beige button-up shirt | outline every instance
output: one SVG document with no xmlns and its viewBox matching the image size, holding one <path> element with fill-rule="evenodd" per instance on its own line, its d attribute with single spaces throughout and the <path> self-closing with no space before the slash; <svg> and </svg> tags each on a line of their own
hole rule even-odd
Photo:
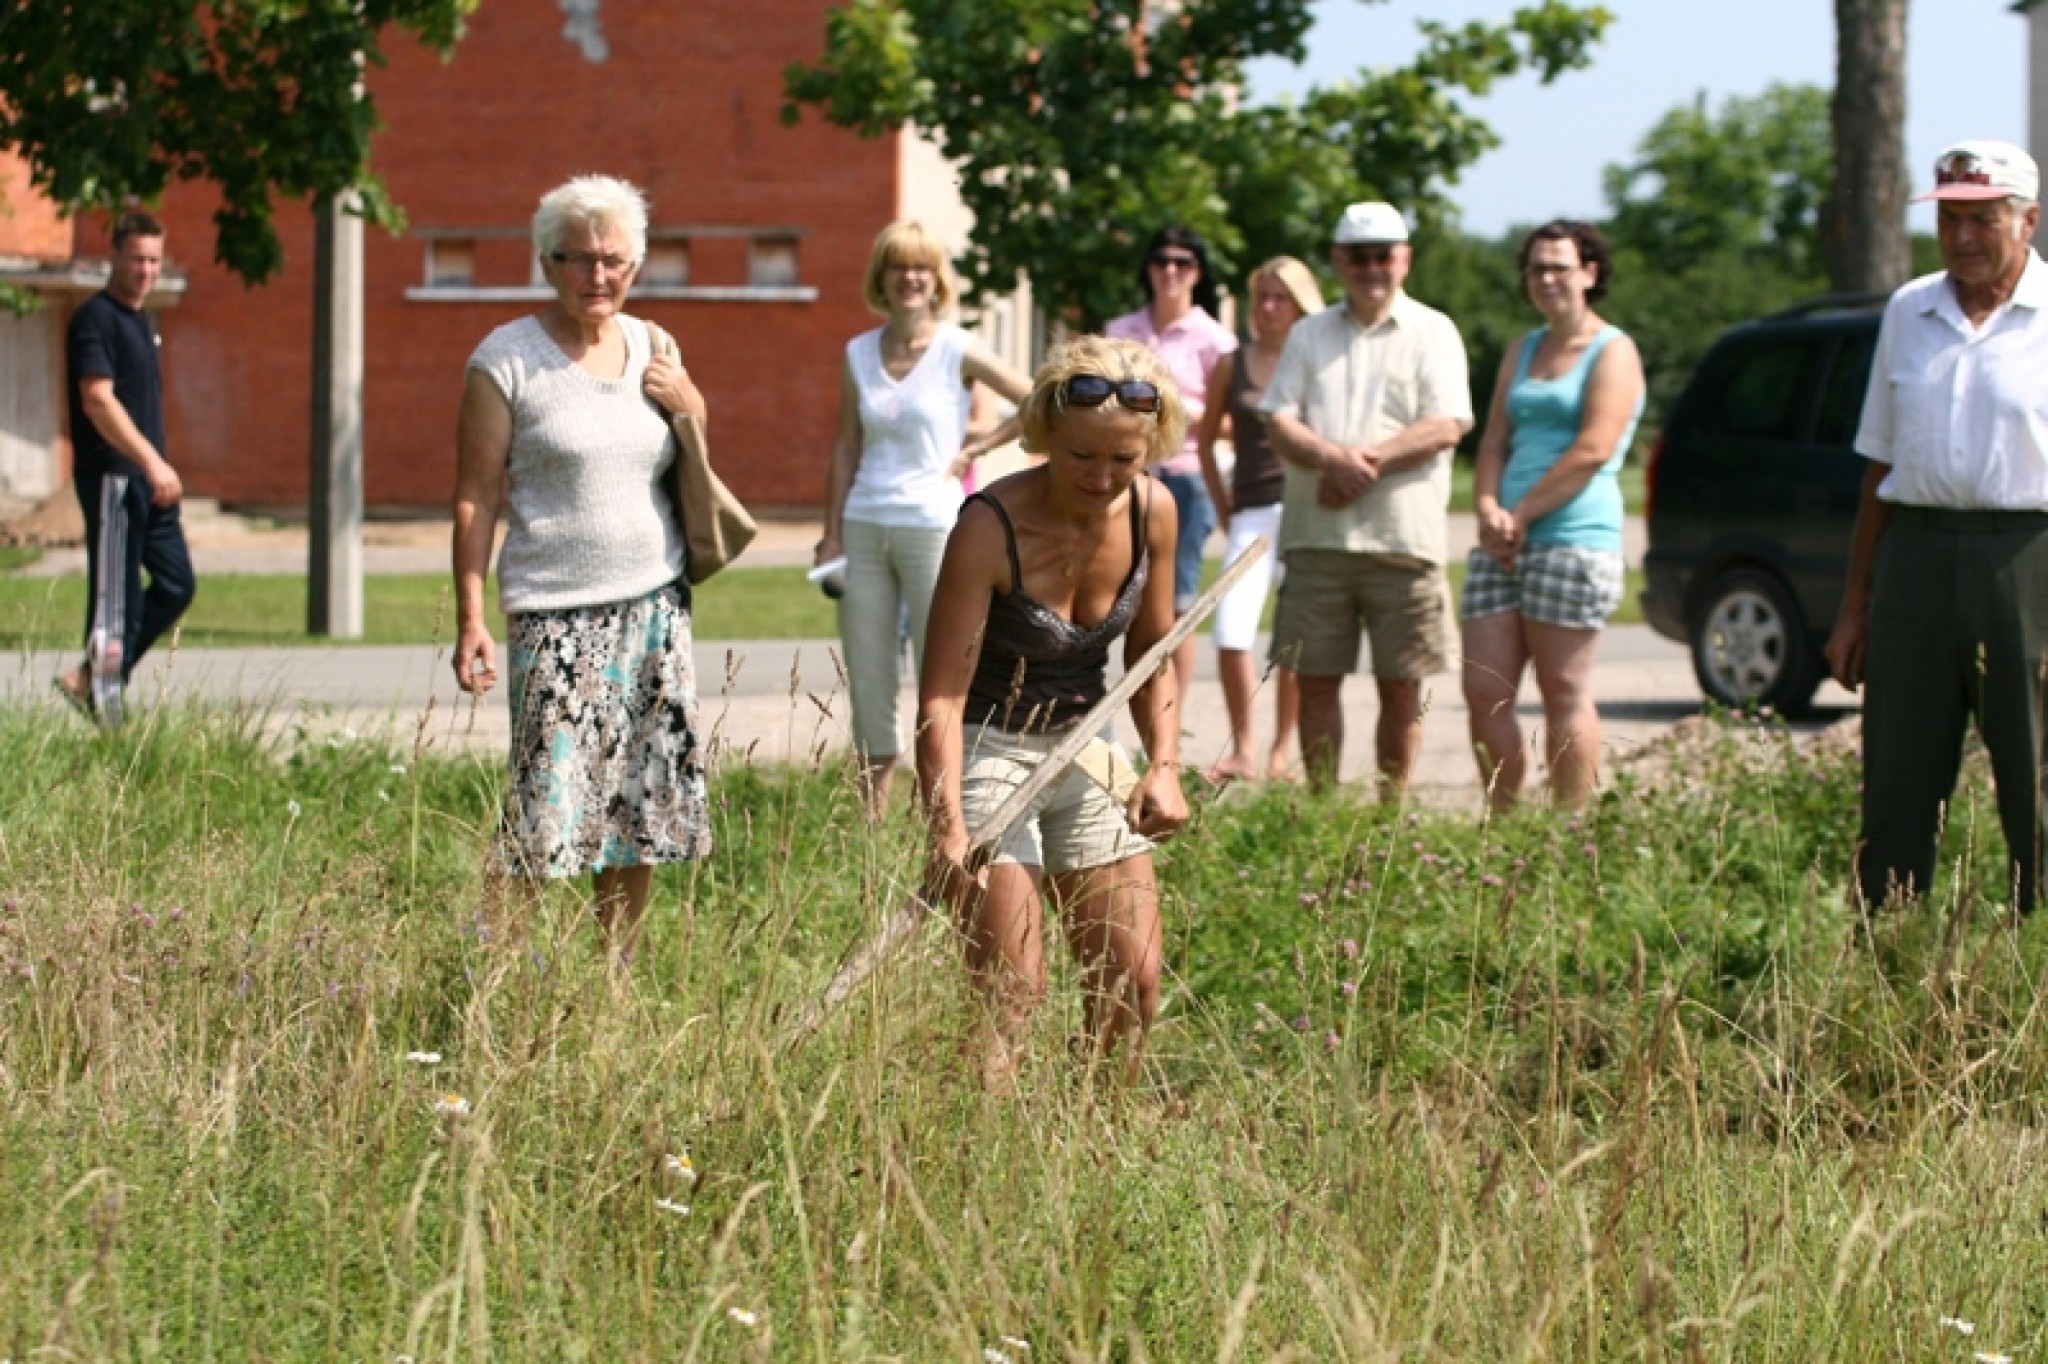
<svg viewBox="0 0 2048 1364">
<path fill-rule="evenodd" d="M 1325 439 L 1342 446 L 1376 445 L 1417 422 L 1433 418 L 1453 418 L 1469 429 L 1473 420 L 1466 352 L 1456 325 L 1444 314 L 1402 294 L 1397 295 L 1388 316 L 1369 328 L 1359 323 L 1346 305 L 1333 306 L 1294 325 L 1260 406 L 1265 413 L 1293 416 Z M 1318 474 L 1287 463 L 1279 550 L 1322 549 L 1403 555 L 1437 565 L 1446 561 L 1451 454 L 1448 449 L 1432 460 L 1385 476 L 1360 498 L 1341 508 L 1324 507 L 1317 502 Z"/>
</svg>

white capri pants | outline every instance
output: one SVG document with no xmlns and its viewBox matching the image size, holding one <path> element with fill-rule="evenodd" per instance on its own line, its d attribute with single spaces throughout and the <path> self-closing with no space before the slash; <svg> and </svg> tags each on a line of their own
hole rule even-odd
<svg viewBox="0 0 2048 1364">
<path fill-rule="evenodd" d="M 838 621 L 851 699 L 853 743 L 860 756 L 871 759 L 894 758 L 903 751 L 898 718 L 902 616 L 906 605 L 915 657 L 921 667 L 928 617 L 950 529 L 892 527 L 850 519 L 842 523 L 842 547 L 847 559 L 845 592 L 838 604 Z"/>
<path fill-rule="evenodd" d="M 1277 504 L 1232 511 L 1224 558 L 1225 566 L 1235 561 L 1255 537 L 1264 535 L 1270 546 L 1262 556 L 1223 598 L 1214 617 L 1213 637 L 1218 650 L 1250 651 L 1255 647 L 1260 621 L 1268 595 L 1276 581 L 1280 566 L 1277 543 L 1282 507 Z"/>
</svg>

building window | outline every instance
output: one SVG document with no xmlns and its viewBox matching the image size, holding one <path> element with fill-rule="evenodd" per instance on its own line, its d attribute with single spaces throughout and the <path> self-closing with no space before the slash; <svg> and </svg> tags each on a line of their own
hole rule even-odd
<svg viewBox="0 0 2048 1364">
<path fill-rule="evenodd" d="M 687 242 L 678 240 L 659 240 L 648 243 L 646 256 L 637 279 L 638 284 L 653 288 L 686 288 L 689 283 L 689 258 Z"/>
<path fill-rule="evenodd" d="M 799 284 L 797 242 L 792 238 L 757 238 L 751 241 L 748 282 L 750 287 L 762 289 L 794 288 Z"/>
<path fill-rule="evenodd" d="M 469 288 L 475 284 L 475 254 L 473 241 L 459 239 L 433 239 L 428 242 L 426 254 L 426 281 L 429 288 Z"/>
</svg>

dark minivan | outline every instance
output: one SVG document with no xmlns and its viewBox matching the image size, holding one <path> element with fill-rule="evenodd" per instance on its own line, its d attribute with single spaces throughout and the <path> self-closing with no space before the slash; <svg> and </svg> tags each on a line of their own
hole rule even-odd
<svg viewBox="0 0 2048 1364">
<path fill-rule="evenodd" d="M 1822 650 L 1844 591 L 1847 554 L 1866 462 L 1852 450 L 1885 298 L 1880 296 L 1821 299 L 1733 329 L 1703 359 L 1670 415 L 1647 468 L 1644 617 L 1659 633 L 1689 645 L 1698 682 L 1709 698 L 1732 707 L 1803 712 L 1826 673 Z"/>
</svg>

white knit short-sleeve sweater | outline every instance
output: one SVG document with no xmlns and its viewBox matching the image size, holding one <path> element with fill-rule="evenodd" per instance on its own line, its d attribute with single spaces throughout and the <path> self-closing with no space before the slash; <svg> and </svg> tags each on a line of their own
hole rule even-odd
<svg viewBox="0 0 2048 1364">
<path fill-rule="evenodd" d="M 467 364 L 492 379 L 511 407 L 513 433 L 508 458 L 509 522 L 498 565 L 502 609 L 508 613 L 567 609 L 635 599 L 682 576 L 685 548 L 666 483 L 675 448 L 665 415 L 641 390 L 651 351 L 646 325 L 636 318 L 619 318 L 629 355 L 619 379 L 601 380 L 571 361 L 534 316 L 499 327 L 482 342 Z"/>
</svg>

